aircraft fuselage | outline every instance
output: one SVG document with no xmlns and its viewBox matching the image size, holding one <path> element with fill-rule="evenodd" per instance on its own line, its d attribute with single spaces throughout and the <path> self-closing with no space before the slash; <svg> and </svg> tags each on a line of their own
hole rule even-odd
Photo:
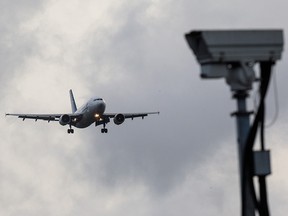
<svg viewBox="0 0 288 216">
<path fill-rule="evenodd" d="M 81 114 L 81 119 L 74 124 L 73 125 L 78 128 L 85 128 L 89 126 L 95 122 L 96 120 L 100 120 L 106 108 L 106 104 L 102 98 L 92 98 L 85 104 L 76 111 L 75 114 Z"/>
</svg>

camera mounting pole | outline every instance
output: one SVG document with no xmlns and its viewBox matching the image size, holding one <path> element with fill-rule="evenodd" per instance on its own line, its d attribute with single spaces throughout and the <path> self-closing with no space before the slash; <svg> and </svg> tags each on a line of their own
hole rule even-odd
<svg viewBox="0 0 288 216">
<path fill-rule="evenodd" d="M 245 168 L 245 152 L 247 148 L 247 143 L 246 141 L 249 133 L 250 125 L 250 114 L 254 113 L 247 110 L 246 100 L 249 95 L 248 91 L 252 89 L 252 85 L 255 80 L 255 74 L 253 69 L 251 65 L 243 63 L 239 64 L 229 65 L 229 72 L 227 73 L 226 80 L 227 83 L 230 87 L 233 94 L 233 98 L 237 100 L 237 111 L 231 114 L 232 116 L 236 116 L 237 133 L 238 151 L 239 165 L 240 181 L 241 191 L 242 213 L 243 216 L 255 216 L 255 210 L 256 208 L 253 196 L 254 196 L 254 190 L 253 185 L 250 184 L 250 170 Z"/>
<path fill-rule="evenodd" d="M 237 111 L 231 115 L 236 116 L 239 159 L 240 182 L 241 190 L 242 216 L 255 216 L 256 208 L 261 216 L 269 216 L 266 194 L 265 176 L 270 175 L 270 157 L 269 152 L 262 148 L 261 151 L 253 152 L 253 146 L 258 126 L 261 124 L 261 140 L 263 140 L 264 112 L 264 101 L 270 77 L 271 65 L 281 58 L 283 47 L 283 30 L 227 30 L 213 31 L 209 30 L 207 31 L 193 31 L 185 35 L 188 44 L 193 51 L 201 67 L 201 77 L 206 79 L 225 78 L 233 93 L 233 97 L 237 100 Z M 247 111 L 246 100 L 248 96 L 248 92 L 252 89 L 252 85 L 255 80 L 255 74 L 253 67 L 255 63 L 260 63 L 261 69 L 261 83 L 260 87 L 261 93 L 261 97 L 260 104 L 252 125 L 250 125 L 250 115 L 252 112 Z M 257 176 L 265 182 L 260 184 L 260 202 L 257 201 L 253 180 L 253 176 Z"/>
<path fill-rule="evenodd" d="M 252 190 L 254 190 L 249 182 L 249 169 L 244 169 L 245 163 L 245 150 L 247 147 L 246 141 L 249 133 L 250 123 L 250 116 L 251 112 L 248 112 L 246 106 L 246 99 L 248 95 L 247 91 L 236 91 L 233 96 L 237 101 L 237 111 L 232 114 L 236 116 L 237 131 L 238 151 L 240 177 L 241 195 L 241 200 L 243 208 L 242 209 L 242 216 L 255 216 L 255 207 Z"/>
<path fill-rule="evenodd" d="M 237 100 L 237 111 L 231 114 L 232 116 L 236 116 L 237 134 L 239 166 L 240 179 L 241 193 L 241 200 L 243 208 L 242 209 L 242 216 L 255 216 L 255 210 L 256 208 L 253 196 L 254 196 L 254 190 L 253 185 L 250 184 L 250 170 L 245 168 L 245 152 L 247 148 L 247 143 L 246 141 L 249 133 L 250 125 L 250 114 L 254 113 L 247 110 L 246 100 L 249 95 L 248 91 L 252 89 L 252 85 L 255 80 L 255 73 L 253 69 L 253 64 L 246 62 L 242 62 L 240 63 L 228 64 L 227 68 L 228 72 L 225 78 L 227 83 L 230 87 L 233 94 L 233 98 Z"/>
</svg>

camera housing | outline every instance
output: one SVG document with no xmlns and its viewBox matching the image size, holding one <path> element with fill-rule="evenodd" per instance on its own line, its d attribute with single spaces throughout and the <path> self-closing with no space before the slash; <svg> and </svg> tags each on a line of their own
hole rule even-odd
<svg viewBox="0 0 288 216">
<path fill-rule="evenodd" d="M 282 30 L 207 30 L 203 31 L 193 31 L 185 35 L 185 37 L 190 47 L 193 51 L 201 67 L 201 78 L 219 78 L 226 77 L 229 72 L 229 67 L 234 64 L 250 65 L 251 68 L 257 62 L 271 61 L 274 62 L 280 59 L 284 43 Z"/>
</svg>

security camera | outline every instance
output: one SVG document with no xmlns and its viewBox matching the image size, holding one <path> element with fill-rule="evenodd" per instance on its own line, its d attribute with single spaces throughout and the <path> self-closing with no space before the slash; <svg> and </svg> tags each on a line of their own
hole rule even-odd
<svg viewBox="0 0 288 216">
<path fill-rule="evenodd" d="M 282 30 L 217 30 L 215 31 L 209 30 L 207 31 L 193 31 L 185 35 L 187 41 L 190 47 L 193 51 L 197 59 L 201 66 L 201 77 L 206 78 L 219 78 L 226 77 L 230 70 L 231 66 L 235 65 L 250 65 L 251 68 L 256 62 L 275 61 L 280 59 L 283 48 L 283 34 Z"/>
</svg>

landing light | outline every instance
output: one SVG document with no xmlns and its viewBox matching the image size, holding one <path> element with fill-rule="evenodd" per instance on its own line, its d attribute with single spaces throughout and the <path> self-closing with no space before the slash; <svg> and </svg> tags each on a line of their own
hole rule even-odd
<svg viewBox="0 0 288 216">
<path fill-rule="evenodd" d="M 100 117 L 100 116 L 97 112 L 95 115 L 96 120 L 97 119 L 101 118 Z"/>
</svg>

